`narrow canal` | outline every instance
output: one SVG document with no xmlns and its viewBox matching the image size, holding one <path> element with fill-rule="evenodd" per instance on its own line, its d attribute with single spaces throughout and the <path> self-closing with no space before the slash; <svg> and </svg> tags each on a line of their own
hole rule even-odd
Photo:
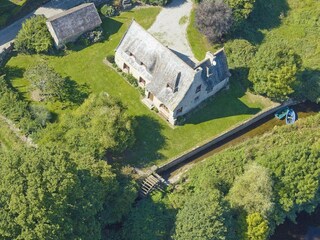
<svg viewBox="0 0 320 240">
<path fill-rule="evenodd" d="M 182 174 L 192 167 L 196 163 L 202 161 L 227 148 L 238 144 L 253 137 L 261 135 L 271 130 L 277 126 L 285 125 L 285 120 L 277 120 L 272 113 L 264 118 L 252 125 L 216 144 L 205 150 L 200 152 L 186 161 L 171 168 L 161 173 L 162 177 L 170 182 L 175 182 L 179 177 Z M 320 112 L 320 106 L 314 103 L 308 102 L 304 102 L 290 107 L 294 109 L 298 116 L 298 119 L 304 118 L 308 116 L 313 115 Z"/>
<path fill-rule="evenodd" d="M 238 144 L 253 137 L 261 135 L 271 130 L 277 126 L 285 125 L 285 120 L 277 120 L 272 113 L 270 115 L 261 120 L 253 125 L 215 145 L 201 152 L 195 156 L 189 159 L 185 162 L 177 165 L 160 174 L 162 177 L 170 182 L 176 181 L 179 177 L 182 174 L 192 167 L 196 162 L 202 161 L 227 148 Z M 292 223 L 291 221 L 287 220 L 282 224 L 278 226 L 274 234 L 269 240 L 320 240 L 320 205 L 314 213 L 310 215 L 304 212 L 299 214 L 297 218 L 297 224 Z M 298 119 L 313 115 L 320 112 L 320 105 L 309 102 L 305 102 L 292 106 L 298 115 Z"/>
</svg>

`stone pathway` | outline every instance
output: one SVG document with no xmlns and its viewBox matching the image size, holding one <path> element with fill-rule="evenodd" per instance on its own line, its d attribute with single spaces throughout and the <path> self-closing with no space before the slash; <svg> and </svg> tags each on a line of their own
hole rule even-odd
<svg viewBox="0 0 320 240">
<path fill-rule="evenodd" d="M 189 21 L 189 17 L 193 6 L 191 0 L 173 0 L 171 3 L 163 8 L 157 17 L 155 23 L 147 30 L 154 36 L 163 44 L 171 49 L 179 56 L 185 60 L 191 59 L 192 61 L 197 62 L 193 54 L 187 39 L 186 31 Z"/>
<path fill-rule="evenodd" d="M 48 18 L 55 15 L 84 2 L 86 2 L 86 0 L 51 0 L 51 1 L 34 11 L 23 18 L 15 22 L 9 26 L 0 31 L 0 54 L 4 49 L 8 48 L 13 41 L 22 26 L 22 23 L 27 19 L 35 15 L 43 15 Z"/>
</svg>

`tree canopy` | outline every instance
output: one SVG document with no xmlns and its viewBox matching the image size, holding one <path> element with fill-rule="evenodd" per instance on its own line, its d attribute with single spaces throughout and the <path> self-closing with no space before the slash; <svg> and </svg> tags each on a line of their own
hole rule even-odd
<svg viewBox="0 0 320 240">
<path fill-rule="evenodd" d="M 128 210 L 119 200 L 122 196 L 117 194 L 119 190 L 119 185 L 115 175 L 111 170 L 110 166 L 104 162 L 95 160 L 89 157 L 73 159 L 70 154 L 55 147 L 42 147 L 35 149 L 30 148 L 0 154 L 1 161 L 0 172 L 1 177 L 0 182 L 0 239 L 101 239 L 101 230 L 104 224 L 119 221 L 119 216 L 114 214 L 114 208 L 119 209 L 117 205 L 121 205 L 124 209 Z M 132 203 L 132 197 L 129 202 Z"/>
<path fill-rule="evenodd" d="M 39 53 L 46 52 L 52 47 L 53 43 L 51 36 L 47 28 L 46 23 L 46 19 L 43 15 L 38 15 L 26 20 L 22 25 L 22 27 L 17 36 L 15 40 L 15 49 L 20 52 L 27 53 Z"/>
<path fill-rule="evenodd" d="M 281 100 L 285 99 L 294 92 L 294 86 L 298 84 L 296 76 L 301 66 L 301 59 L 292 49 L 288 48 L 285 44 L 277 43 L 266 43 L 261 46 L 258 50 L 252 62 L 249 73 L 249 79 L 253 84 L 253 89 L 258 93 L 269 97 L 277 100 Z"/>
<path fill-rule="evenodd" d="M 127 116 L 125 107 L 118 101 L 117 101 L 105 93 L 102 93 L 97 95 L 93 94 L 79 107 L 75 110 L 61 117 L 59 123 L 55 123 L 48 126 L 43 132 L 38 135 L 39 143 L 45 144 L 46 143 L 55 142 L 63 148 L 69 149 L 70 152 L 89 155 L 99 159 L 103 157 L 106 152 L 122 152 L 132 145 L 135 140 L 134 135 L 134 127 L 132 119 Z"/>
<path fill-rule="evenodd" d="M 34 100 L 48 100 L 57 99 L 62 100 L 65 94 L 66 89 L 65 85 L 66 85 L 65 79 L 63 78 L 51 68 L 44 62 L 42 62 L 31 68 L 27 69 L 27 70 L 24 74 L 25 78 L 30 81 L 30 85 L 31 91 L 35 94 L 40 96 L 34 98 Z"/>
<path fill-rule="evenodd" d="M 221 41 L 225 35 L 229 32 L 232 24 L 232 12 L 230 8 L 221 0 L 207 0 L 201 2 L 196 9 L 196 25 L 200 32 L 202 32 L 210 41 L 214 42 Z"/>
<path fill-rule="evenodd" d="M 240 24 L 243 20 L 247 19 L 254 8 L 254 4 L 256 0 L 226 0 L 226 2 L 228 5 L 232 10 L 233 17 L 236 24 Z"/>
</svg>

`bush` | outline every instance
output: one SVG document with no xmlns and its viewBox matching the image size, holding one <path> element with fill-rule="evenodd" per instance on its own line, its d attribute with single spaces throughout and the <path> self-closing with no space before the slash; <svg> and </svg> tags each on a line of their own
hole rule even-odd
<svg viewBox="0 0 320 240">
<path fill-rule="evenodd" d="M 100 10 L 101 14 L 106 17 L 110 17 L 114 16 L 116 12 L 114 7 L 110 5 L 105 4 L 105 5 L 102 6 Z"/>
<path fill-rule="evenodd" d="M 110 54 L 111 55 L 107 55 L 106 59 L 111 63 L 113 63 L 111 64 L 115 63 L 115 56 Z"/>
<path fill-rule="evenodd" d="M 124 75 L 126 79 L 132 86 L 137 87 L 138 85 L 137 81 L 132 74 L 126 74 Z"/>
<path fill-rule="evenodd" d="M 168 0 L 142 0 L 143 3 L 153 5 L 165 6 L 168 2 Z"/>
<path fill-rule="evenodd" d="M 205 1 L 201 2 L 196 10 L 196 25 L 200 32 L 202 32 L 210 41 L 215 42 L 222 41 L 224 35 L 228 33 L 231 27 L 232 23 L 232 12 L 230 8 L 221 0 L 217 0 L 215 1 Z"/>
<path fill-rule="evenodd" d="M 15 49 L 20 52 L 27 53 L 37 53 L 46 52 L 52 47 L 53 43 L 51 36 L 47 28 L 46 23 L 46 17 L 38 15 L 26 20 L 24 24 L 23 22 L 22 28 L 19 32 L 15 40 Z"/>
<path fill-rule="evenodd" d="M 301 60 L 300 56 L 295 53 L 292 49 L 283 44 L 275 42 L 271 42 L 262 45 L 257 52 L 254 59 L 253 59 L 249 73 L 249 80 L 253 83 L 253 87 L 256 93 L 262 94 L 275 100 L 279 100 L 281 101 L 285 99 L 294 92 L 294 87 L 298 84 L 297 80 L 296 75 L 299 70 L 301 66 Z"/>
<path fill-rule="evenodd" d="M 255 0 L 226 0 L 226 2 L 228 5 L 232 10 L 233 17 L 235 21 L 236 24 L 238 25 L 243 21 L 248 18 L 254 7 Z"/>
<path fill-rule="evenodd" d="M 101 28 L 98 28 L 94 30 L 83 34 L 80 38 L 81 44 L 85 46 L 87 46 L 94 43 L 99 42 L 103 39 L 103 32 Z"/>
</svg>

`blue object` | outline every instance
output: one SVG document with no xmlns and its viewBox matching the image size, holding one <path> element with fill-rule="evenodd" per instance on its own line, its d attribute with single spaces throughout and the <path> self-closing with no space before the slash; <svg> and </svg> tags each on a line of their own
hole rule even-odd
<svg viewBox="0 0 320 240">
<path fill-rule="evenodd" d="M 287 111 L 286 120 L 286 124 L 291 125 L 289 124 L 293 124 L 296 120 L 296 114 L 293 109 L 289 109 L 288 113 Z"/>
</svg>

